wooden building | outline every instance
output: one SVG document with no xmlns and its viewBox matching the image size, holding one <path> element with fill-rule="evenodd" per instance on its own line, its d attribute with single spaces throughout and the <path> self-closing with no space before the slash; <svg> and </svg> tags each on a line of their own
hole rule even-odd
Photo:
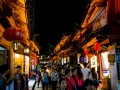
<svg viewBox="0 0 120 90">
<path fill-rule="evenodd" d="M 30 51 L 34 52 L 38 54 L 39 53 L 39 49 L 36 44 L 35 44 L 33 40 L 31 44 L 30 35 L 30 27 L 28 15 L 28 5 L 27 1 L 29 0 L 1 0 L 0 3 L 0 47 L 1 45 L 0 53 L 1 51 L 0 59 L 1 57 L 0 62 L 0 64 L 6 63 L 10 65 L 10 74 L 12 78 L 14 73 L 15 68 L 17 65 L 21 65 L 22 67 L 21 73 L 25 73 L 29 74 L 29 68 L 28 64 L 30 60 L 29 51 L 32 50 Z M 9 28 L 15 28 L 15 27 L 19 28 L 24 31 L 24 39 L 22 40 L 20 40 L 16 42 L 6 40 L 3 35 L 4 31 L 8 29 Z M 25 68 L 26 66 L 28 71 L 25 70 Z M 16 49 L 15 50 L 16 45 L 18 45 Z M 10 36 L 9 38 L 11 38 Z M 27 57 L 27 61 L 26 59 Z M 26 50 L 28 51 L 25 51 Z M 18 57 L 19 56 L 21 57 Z"/>
</svg>

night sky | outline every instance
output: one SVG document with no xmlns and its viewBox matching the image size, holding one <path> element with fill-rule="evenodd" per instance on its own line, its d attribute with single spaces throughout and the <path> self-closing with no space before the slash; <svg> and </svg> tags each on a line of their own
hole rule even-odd
<svg viewBox="0 0 120 90">
<path fill-rule="evenodd" d="M 73 0 L 69 1 L 71 0 L 64 1 L 66 0 L 62 1 L 54 0 L 55 1 L 49 0 L 35 0 L 35 31 L 33 32 L 40 34 L 40 35 L 36 37 L 36 39 L 39 43 L 41 47 L 42 45 L 40 52 L 42 54 L 46 54 L 44 53 L 48 52 L 48 44 L 46 43 L 50 43 L 55 45 L 59 42 L 62 37 L 62 33 L 64 33 L 70 31 L 75 30 L 74 27 L 76 27 L 75 23 L 81 24 L 80 23 L 83 17 L 84 11 L 85 13 L 85 8 L 87 4 L 87 1 L 89 0 Z"/>
</svg>

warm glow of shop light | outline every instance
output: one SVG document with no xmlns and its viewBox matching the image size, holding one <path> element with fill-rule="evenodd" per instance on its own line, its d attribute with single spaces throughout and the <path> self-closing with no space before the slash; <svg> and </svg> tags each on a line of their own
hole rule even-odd
<svg viewBox="0 0 120 90">
<path fill-rule="evenodd" d="M 30 52 L 29 48 L 24 48 L 24 52 L 25 54 L 29 54 Z"/>
<path fill-rule="evenodd" d="M 19 56 L 20 55 L 15 53 L 15 58 L 18 58 Z"/>
</svg>

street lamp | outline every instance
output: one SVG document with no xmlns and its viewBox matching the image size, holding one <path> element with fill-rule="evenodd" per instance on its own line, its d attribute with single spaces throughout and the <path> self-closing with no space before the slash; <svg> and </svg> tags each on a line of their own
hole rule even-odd
<svg viewBox="0 0 120 90">
<path fill-rule="evenodd" d="M 11 42 L 13 43 L 13 50 L 18 50 L 18 48 L 20 44 L 19 42 L 15 41 Z"/>
</svg>

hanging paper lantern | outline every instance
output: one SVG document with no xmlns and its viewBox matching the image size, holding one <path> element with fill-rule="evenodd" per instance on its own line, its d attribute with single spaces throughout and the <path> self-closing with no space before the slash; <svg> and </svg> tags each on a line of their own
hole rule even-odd
<svg viewBox="0 0 120 90">
<path fill-rule="evenodd" d="M 100 49 L 100 45 L 97 41 L 94 45 L 94 49 L 95 51 L 99 51 Z"/>
<path fill-rule="evenodd" d="M 86 47 L 84 50 L 84 54 L 87 55 L 88 55 L 88 49 Z"/>
<path fill-rule="evenodd" d="M 24 31 L 19 28 L 13 27 L 12 28 L 8 28 L 8 29 L 4 31 L 3 36 L 6 40 L 11 41 L 13 41 L 18 40 L 16 41 L 21 40 L 23 39 L 25 35 Z"/>
</svg>

